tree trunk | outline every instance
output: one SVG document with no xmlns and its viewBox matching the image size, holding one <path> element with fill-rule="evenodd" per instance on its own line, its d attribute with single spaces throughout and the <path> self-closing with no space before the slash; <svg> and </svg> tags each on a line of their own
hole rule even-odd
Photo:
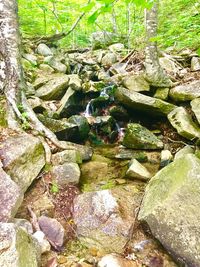
<svg viewBox="0 0 200 267">
<path fill-rule="evenodd" d="M 157 0 L 154 3 L 153 7 L 149 10 L 145 10 L 146 33 L 146 43 L 147 41 L 145 52 L 145 60 L 146 76 L 147 80 L 151 83 L 152 86 L 161 87 L 167 87 L 171 86 L 172 82 L 171 81 L 160 65 L 159 60 L 157 48 L 157 44 L 156 39 L 157 35 L 158 13 L 158 7 L 159 1 Z"/>
</svg>

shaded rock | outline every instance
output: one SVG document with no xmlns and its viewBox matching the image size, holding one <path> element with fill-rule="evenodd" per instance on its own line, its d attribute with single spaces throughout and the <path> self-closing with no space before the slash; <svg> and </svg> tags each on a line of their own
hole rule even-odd
<svg viewBox="0 0 200 267">
<path fill-rule="evenodd" d="M 51 175 L 53 180 L 56 181 L 57 185 L 62 187 L 63 186 L 70 184 L 77 184 L 79 183 L 80 175 L 81 174 L 80 171 L 79 167 L 77 163 L 65 163 L 61 165 L 53 166 L 53 167 L 51 171 Z"/>
<path fill-rule="evenodd" d="M 53 165 L 61 165 L 65 163 L 70 163 L 70 162 L 74 163 L 78 163 L 78 164 L 82 163 L 82 158 L 80 152 L 75 150 L 64 150 L 64 151 L 56 153 L 57 154 L 53 154 L 51 160 Z"/>
<path fill-rule="evenodd" d="M 191 71 L 199 71 L 200 69 L 200 58 L 198 57 L 192 57 L 191 62 Z"/>
<path fill-rule="evenodd" d="M 50 218 L 45 216 L 42 216 L 38 218 L 39 227 L 45 235 L 50 244 L 56 249 L 60 249 L 63 245 L 64 241 L 64 229 L 62 225 L 55 219 Z"/>
<path fill-rule="evenodd" d="M 117 57 L 115 53 L 109 52 L 111 53 L 108 53 L 104 56 L 103 57 L 101 61 L 101 64 L 105 67 L 109 68 L 110 67 L 115 63 L 117 62 Z"/>
<path fill-rule="evenodd" d="M 170 151 L 168 150 L 162 150 L 161 153 L 161 157 L 160 166 L 163 167 L 167 166 L 173 159 L 173 157 Z"/>
<path fill-rule="evenodd" d="M 155 91 L 154 97 L 162 100 L 167 100 L 168 99 L 169 89 L 170 88 L 157 88 L 156 93 Z"/>
<path fill-rule="evenodd" d="M 127 74 L 126 67 L 127 67 L 127 63 L 120 63 L 116 62 L 118 63 L 113 64 L 109 70 L 113 75 L 114 73 L 114 76 L 112 78 L 113 81 L 121 81 L 121 75 L 123 75 Z"/>
<path fill-rule="evenodd" d="M 78 139 L 83 140 L 85 140 L 88 136 L 90 129 L 87 119 L 83 116 L 79 115 L 75 115 L 71 116 L 68 120 L 68 122 L 69 122 L 76 125 L 78 128 L 78 134 L 77 134 L 75 139 L 80 140 Z"/>
<path fill-rule="evenodd" d="M 193 111 L 198 122 L 200 125 L 200 98 L 195 98 L 197 99 L 193 99 L 190 103 L 192 110 Z"/>
<path fill-rule="evenodd" d="M 133 75 L 128 74 L 130 75 L 125 76 L 122 81 L 123 86 L 130 90 L 130 91 L 139 92 L 146 91 L 150 91 L 150 86 L 148 82 L 147 82 L 142 74 L 138 75 L 132 74 Z"/>
<path fill-rule="evenodd" d="M 30 98 L 29 97 L 28 102 L 32 108 L 36 113 L 40 113 L 44 112 L 47 108 L 41 99 L 37 97 L 34 96 Z"/>
<path fill-rule="evenodd" d="M 191 266 L 200 267 L 200 258 L 199 251 L 200 247 L 199 242 L 199 235 L 200 231 L 199 226 L 199 221 L 200 215 L 199 211 L 200 199 L 199 201 L 200 187 L 200 160 L 195 155 L 189 154 L 176 160 L 157 173 L 150 181 L 145 191 L 145 194 L 139 214 L 139 220 L 144 221 L 149 225 L 152 233 L 173 256 L 178 260 L 186 264 L 186 266 Z"/>
<path fill-rule="evenodd" d="M 130 163 L 129 168 L 126 173 L 126 177 L 132 179 L 137 178 L 135 179 L 148 180 L 152 176 L 150 172 L 140 163 L 135 159 L 132 159 Z"/>
<path fill-rule="evenodd" d="M 195 151 L 194 150 L 191 146 L 187 145 L 186 146 L 178 151 L 175 155 L 174 160 L 176 160 L 182 157 L 184 157 L 188 154 L 194 154 Z"/>
<path fill-rule="evenodd" d="M 40 76 L 37 78 L 36 79 L 33 84 L 34 89 L 36 89 L 36 90 L 47 83 L 49 80 L 53 79 L 54 76 L 55 78 L 55 74 L 53 74 L 49 77 L 48 75 L 44 76 Z"/>
<path fill-rule="evenodd" d="M 123 107 L 119 105 L 115 105 L 117 106 L 112 106 L 109 108 L 109 112 L 112 117 L 119 121 L 128 121 L 129 119 L 129 115 L 126 109 Z"/>
<path fill-rule="evenodd" d="M 161 149 L 163 146 L 163 144 L 161 140 L 160 140 L 152 133 L 146 128 L 136 123 L 129 123 L 126 128 L 124 138 L 122 142 L 122 144 L 128 148 L 141 149 Z"/>
<path fill-rule="evenodd" d="M 0 223 L 0 233 L 1 247 L 0 266 L 5 267 L 39 267 L 39 261 L 40 255 L 38 247 L 38 245 L 30 235 L 20 227 L 16 227 L 13 223 Z"/>
<path fill-rule="evenodd" d="M 135 262 L 131 260 L 129 260 L 125 258 L 120 255 L 116 254 L 107 254 L 109 255 L 105 255 L 98 263 L 98 267 L 129 267 L 139 267 L 139 265 Z"/>
<path fill-rule="evenodd" d="M 39 139 L 28 134 L 19 134 L 19 135 L 8 137 L 5 141 L 1 142 L 0 153 L 0 157 L 2 161 L 4 170 L 10 175 L 13 181 L 15 181 L 22 191 L 25 192 L 32 182 L 37 176 L 45 164 L 45 155 L 43 145 Z"/>
<path fill-rule="evenodd" d="M 116 123 L 114 119 L 110 116 L 96 116 L 98 117 L 94 118 L 93 122 L 93 126 L 97 127 L 102 133 L 107 134 L 111 133 L 114 128 L 116 127 Z"/>
<path fill-rule="evenodd" d="M 32 65 L 36 66 L 37 64 L 37 57 L 33 54 L 24 54 L 23 57 L 30 62 L 31 62 Z"/>
<path fill-rule="evenodd" d="M 46 84 L 39 88 L 36 92 L 36 96 L 40 97 L 41 99 L 48 100 L 53 100 L 60 99 L 64 94 L 65 93 L 68 86 L 69 81 L 69 77 L 68 76 L 63 74 L 60 74 L 56 76 L 55 75 L 53 79 L 48 81 Z"/>
<path fill-rule="evenodd" d="M 49 56 L 53 55 L 53 53 L 49 47 L 45 44 L 42 43 L 38 45 L 37 50 L 38 54 L 45 56 Z"/>
<path fill-rule="evenodd" d="M 200 128 L 193 122 L 191 117 L 186 110 L 182 107 L 178 107 L 168 114 L 168 118 L 171 124 L 177 131 L 180 135 L 190 140 L 191 140 L 194 138 L 200 138 Z"/>
<path fill-rule="evenodd" d="M 120 52 L 124 50 L 125 48 L 124 44 L 120 43 L 116 43 L 111 45 L 107 48 L 111 51 L 114 52 Z"/>
<path fill-rule="evenodd" d="M 187 101 L 192 100 L 198 97 L 200 97 L 200 80 L 196 80 L 186 84 L 180 85 L 175 87 L 170 90 L 169 95 L 173 100 L 179 102 L 183 101 Z"/>
<path fill-rule="evenodd" d="M 23 198 L 23 194 L 20 189 L 18 185 L 13 181 L 11 180 L 10 176 L 6 174 L 2 168 L 0 166 L 0 208 L 0 222 L 5 222 L 10 221 L 10 219 L 14 217 L 17 212 L 18 209 L 22 202 Z"/>
<path fill-rule="evenodd" d="M 134 110 L 138 110 L 150 113 L 154 115 L 166 115 L 173 110 L 176 106 L 172 104 L 168 103 L 164 101 L 135 92 L 131 92 L 127 89 L 120 87 L 118 87 L 115 92 L 115 98 L 121 103 L 130 108 Z"/>
</svg>

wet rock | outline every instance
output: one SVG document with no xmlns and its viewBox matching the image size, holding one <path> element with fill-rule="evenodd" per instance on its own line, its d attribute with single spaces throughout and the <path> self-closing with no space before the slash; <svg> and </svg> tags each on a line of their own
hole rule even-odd
<svg viewBox="0 0 200 267">
<path fill-rule="evenodd" d="M 78 128 L 78 134 L 77 134 L 75 139 L 80 140 L 85 140 L 88 136 L 90 129 L 87 119 L 83 116 L 79 115 L 75 115 L 73 116 L 72 116 L 68 119 L 68 123 L 69 122 L 77 126 Z"/>
<path fill-rule="evenodd" d="M 109 68 L 110 67 L 115 63 L 117 62 L 117 57 L 115 53 L 110 53 L 112 52 L 108 53 L 104 56 L 103 57 L 101 61 L 101 64 L 105 67 Z"/>
<path fill-rule="evenodd" d="M 45 44 L 42 43 L 38 45 L 37 50 L 38 54 L 45 56 L 49 56 L 53 55 L 53 53 L 49 47 Z"/>
<path fill-rule="evenodd" d="M 0 166 L 0 186 L 1 184 L 0 191 L 0 222 L 6 222 L 10 221 L 10 219 L 14 217 L 17 212 L 18 209 L 22 202 L 23 198 L 23 194 L 20 189 L 19 187 L 15 182 L 11 180 L 10 176 L 6 174 L 2 168 Z"/>
<path fill-rule="evenodd" d="M 69 86 L 72 90 L 76 91 L 80 91 L 82 87 L 82 82 L 78 75 L 76 74 L 70 74 L 72 75 L 68 75 L 69 79 Z"/>
<path fill-rule="evenodd" d="M 173 100 L 177 102 L 186 101 L 192 100 L 198 97 L 200 97 L 200 80 L 196 80 L 186 84 L 180 85 L 175 87 L 170 90 L 169 95 Z"/>
<path fill-rule="evenodd" d="M 115 120 L 110 116 L 96 116 L 98 117 L 94 118 L 93 122 L 93 126 L 94 126 L 99 129 L 102 133 L 107 134 L 111 133 L 115 128 L 116 124 Z"/>
<path fill-rule="evenodd" d="M 42 216 L 38 218 L 39 227 L 45 235 L 50 244 L 56 249 L 60 249 L 63 245 L 64 241 L 64 229 L 62 225 L 55 219 L 50 218 L 45 216 Z"/>
<path fill-rule="evenodd" d="M 23 57 L 27 60 L 34 66 L 38 65 L 37 64 L 37 57 L 33 54 L 24 54 Z"/>
<path fill-rule="evenodd" d="M 45 164 L 45 155 L 43 145 L 39 139 L 28 134 L 19 134 L 19 135 L 8 137 L 5 141 L 1 142 L 0 153 L 0 157 L 2 160 L 4 170 L 10 175 L 12 179 L 20 188 L 24 193 L 32 182 L 37 176 Z"/>
<path fill-rule="evenodd" d="M 132 74 L 133 75 L 128 74 L 130 75 L 125 76 L 123 80 L 122 81 L 123 86 L 130 90 L 130 91 L 139 92 L 146 91 L 150 91 L 150 86 L 148 82 L 147 82 L 142 74 L 138 75 Z"/>
<path fill-rule="evenodd" d="M 131 260 L 126 259 L 120 255 L 116 254 L 107 254 L 109 255 L 105 255 L 98 263 L 98 267 L 129 267 L 139 267 L 139 265 L 135 262 Z"/>
<path fill-rule="evenodd" d="M 197 99 L 192 100 L 190 103 L 192 110 L 193 111 L 198 122 L 200 125 L 200 98 L 195 98 Z"/>
<path fill-rule="evenodd" d="M 53 167 L 51 171 L 51 175 L 53 180 L 57 183 L 57 185 L 61 187 L 70 184 L 77 184 L 79 183 L 80 175 L 81 174 L 80 171 L 79 167 L 77 163 L 65 163 L 61 165 L 53 166 Z"/>
<path fill-rule="evenodd" d="M 199 71 L 200 69 L 200 58 L 198 57 L 192 57 L 191 62 L 191 71 Z"/>
<path fill-rule="evenodd" d="M 161 157 L 160 166 L 163 167 L 167 166 L 173 159 L 173 157 L 170 151 L 168 150 L 162 150 L 161 153 Z"/>
<path fill-rule="evenodd" d="M 178 151 L 175 155 L 174 160 L 176 160 L 182 157 L 184 157 L 188 154 L 194 154 L 195 151 L 194 150 L 191 146 L 187 145 L 186 146 Z"/>
<path fill-rule="evenodd" d="M 74 163 L 78 163 L 78 164 L 82 163 L 82 158 L 80 152 L 75 150 L 65 150 L 61 152 L 59 152 L 57 153 L 52 155 L 52 164 L 55 165 L 61 165 L 65 163 L 70 163 L 70 162 Z"/>
<path fill-rule="evenodd" d="M 194 138 L 200 138 L 200 128 L 193 122 L 191 117 L 183 107 L 178 107 L 168 114 L 168 118 L 173 127 L 175 128 L 180 135 L 190 140 L 191 140 Z"/>
<path fill-rule="evenodd" d="M 163 145 L 162 141 L 160 140 L 152 133 L 146 128 L 136 123 L 129 123 L 126 128 L 124 138 L 122 142 L 123 145 L 128 148 L 141 149 L 162 149 Z"/>
<path fill-rule="evenodd" d="M 173 256 L 178 260 L 186 264 L 186 266 L 193 266 L 198 267 L 200 266 L 199 243 L 199 220 L 200 216 L 199 212 L 199 208 L 200 181 L 199 177 L 200 169 L 200 160 L 195 155 L 189 154 L 176 160 L 157 173 L 150 181 L 146 189 L 145 194 L 139 214 L 139 220 L 144 221 L 149 225 L 152 233 Z"/>
<path fill-rule="evenodd" d="M 132 179 L 137 178 L 135 179 L 140 179 L 145 181 L 149 179 L 152 176 L 150 172 L 140 163 L 135 159 L 132 159 L 130 163 L 129 168 L 126 173 L 126 177 Z"/>
<path fill-rule="evenodd" d="M 118 87 L 115 92 L 115 98 L 121 103 L 125 105 L 125 106 L 134 110 L 138 110 L 150 113 L 154 115 L 166 115 L 173 110 L 176 106 L 172 104 L 168 103 L 164 101 L 135 92 L 131 92 L 127 89 L 120 87 Z"/>
<path fill-rule="evenodd" d="M 167 100 L 168 98 L 169 92 L 169 88 L 157 88 L 156 93 L 155 91 L 154 97 L 162 100 Z"/>
<path fill-rule="evenodd" d="M 39 267 L 39 260 L 40 256 L 39 252 L 38 245 L 30 235 L 20 227 L 16 227 L 13 223 L 0 223 L 0 233 L 1 247 L 0 266 L 5 267 Z"/>
<path fill-rule="evenodd" d="M 53 100 L 60 99 L 64 94 L 65 93 L 68 86 L 69 81 L 69 77 L 67 75 L 61 74 L 57 74 L 53 79 L 49 80 L 46 84 L 39 88 L 36 92 L 36 96 L 44 100 Z"/>
<path fill-rule="evenodd" d="M 116 252 L 120 253 L 124 251 L 124 246 L 130 238 L 129 233 L 131 226 L 134 222 L 136 209 L 139 205 L 141 198 L 139 191 L 133 186 L 122 186 L 116 189 L 84 193 L 75 198 L 74 203 L 74 220 L 77 227 L 77 234 L 82 243 L 90 248 L 93 247 L 98 248 L 106 252 Z"/>
<path fill-rule="evenodd" d="M 109 46 L 108 49 L 113 52 L 120 52 L 124 50 L 125 48 L 124 44 L 120 43 L 116 43 L 114 44 Z"/>
</svg>

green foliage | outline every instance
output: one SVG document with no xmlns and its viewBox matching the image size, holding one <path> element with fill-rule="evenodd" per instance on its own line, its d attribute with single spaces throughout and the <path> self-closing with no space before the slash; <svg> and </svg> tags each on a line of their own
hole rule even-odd
<svg viewBox="0 0 200 267">
<path fill-rule="evenodd" d="M 51 185 L 50 191 L 52 192 L 50 193 L 57 194 L 59 192 L 59 188 L 56 182 L 54 180 Z"/>
</svg>

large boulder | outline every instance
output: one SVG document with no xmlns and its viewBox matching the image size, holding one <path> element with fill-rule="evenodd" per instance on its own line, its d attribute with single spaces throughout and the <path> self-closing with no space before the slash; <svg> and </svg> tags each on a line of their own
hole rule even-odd
<svg viewBox="0 0 200 267">
<path fill-rule="evenodd" d="M 191 117 L 188 113 L 185 108 L 181 107 L 178 107 L 168 114 L 168 118 L 173 127 L 175 128 L 180 135 L 190 140 L 191 140 L 194 138 L 200 138 L 200 128 L 193 122 Z"/>
<path fill-rule="evenodd" d="M 176 106 L 174 105 L 158 99 L 141 94 L 137 92 L 130 91 L 127 89 L 120 87 L 118 87 L 115 92 L 115 98 L 121 103 L 125 106 L 134 110 L 138 110 L 143 111 L 150 113 L 154 115 L 166 115 L 173 110 Z"/>
<path fill-rule="evenodd" d="M 192 100 L 198 97 L 200 97 L 200 80 L 196 80 L 187 84 L 180 85 L 175 87 L 170 90 L 169 95 L 173 100 L 177 102 L 186 101 Z"/>
<path fill-rule="evenodd" d="M 199 208 L 200 204 L 200 161 L 194 154 L 189 154 L 176 160 L 160 171 L 151 179 L 146 189 L 144 197 L 139 214 L 139 220 L 144 221 L 149 225 L 152 233 L 175 258 L 185 263 L 184 266 L 199 267 L 200 265 L 200 245 L 199 241 L 200 237 L 200 227 L 199 223 L 200 217 L 200 212 Z"/>
<path fill-rule="evenodd" d="M 15 224 L 11 223 L 0 223 L 0 245 L 1 243 L 0 250 L 1 253 L 0 258 L 0 266 L 5 267 L 39 267 L 39 256 L 40 258 L 39 246 L 36 242 L 23 228 L 15 226 Z"/>
<path fill-rule="evenodd" d="M 74 149 L 75 150 L 65 150 L 52 155 L 52 159 L 51 157 L 52 163 L 54 165 L 61 165 L 65 163 L 71 163 L 69 162 L 77 163 L 79 163 L 77 164 L 82 163 L 82 158 L 80 152 L 78 152 L 78 151 Z"/>
<path fill-rule="evenodd" d="M 132 74 L 132 75 L 129 74 L 123 78 L 122 82 L 125 87 L 131 91 L 138 92 L 146 91 L 150 91 L 150 87 L 149 83 L 145 80 L 144 75 L 136 75 Z"/>
<path fill-rule="evenodd" d="M 0 222 L 6 222 L 13 218 L 17 212 L 18 209 L 22 202 L 23 198 L 23 194 L 20 189 L 18 185 L 13 181 L 11 180 L 10 176 L 6 174 L 2 168 L 0 168 Z"/>
<path fill-rule="evenodd" d="M 120 187 L 110 190 L 104 190 L 100 191 L 83 193 L 75 198 L 73 213 L 74 221 L 77 227 L 77 234 L 82 243 L 89 247 L 93 247 L 98 248 L 106 252 L 123 252 L 125 244 L 126 244 L 130 237 L 130 231 L 135 219 L 136 210 L 141 200 L 141 195 L 136 187 L 129 185 L 130 186 Z"/>
<path fill-rule="evenodd" d="M 45 154 L 43 146 L 39 139 L 28 134 L 19 134 L 19 135 L 8 137 L 5 141 L 1 142 L 0 153 L 0 158 L 1 158 L 4 170 L 9 174 L 12 179 L 20 188 L 24 193 L 32 182 L 37 176 L 45 164 Z"/>
</svg>

